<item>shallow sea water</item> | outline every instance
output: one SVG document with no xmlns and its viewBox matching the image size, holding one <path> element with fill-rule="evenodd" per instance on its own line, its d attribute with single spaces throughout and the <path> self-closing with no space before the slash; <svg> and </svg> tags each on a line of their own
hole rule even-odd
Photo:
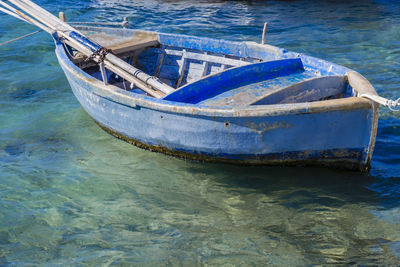
<svg viewBox="0 0 400 267">
<path fill-rule="evenodd" d="M 400 266 L 400 115 L 382 107 L 377 141 L 370 174 L 315 168 L 277 167 L 247 167 L 189 162 L 142 150 L 114 138 L 100 129 L 85 112 L 74 97 L 56 59 L 51 38 L 43 33 L 0 48 L 0 266 L 62 265 L 119 266 L 246 266 L 361 265 Z M 267 38 L 268 43 L 328 60 L 355 69 L 367 77 L 382 96 L 393 98 L 400 95 L 400 4 L 396 1 L 192 1 L 41 1 L 35 1 L 54 13 L 64 10 L 69 21 L 119 21 L 127 15 L 133 28 L 207 36 L 226 39 L 260 41 L 263 23 L 270 22 Z M 0 43 L 36 29 L 0 14 Z"/>
</svg>

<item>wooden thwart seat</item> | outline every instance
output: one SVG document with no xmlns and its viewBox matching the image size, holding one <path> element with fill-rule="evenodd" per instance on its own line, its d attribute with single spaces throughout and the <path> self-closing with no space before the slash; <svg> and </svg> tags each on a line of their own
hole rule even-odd
<svg viewBox="0 0 400 267">
<path fill-rule="evenodd" d="M 239 87 L 276 78 L 282 76 L 290 75 L 294 73 L 305 72 L 300 58 L 296 58 L 294 59 L 287 59 L 251 64 L 229 69 L 225 71 L 211 75 L 184 86 L 164 97 L 165 100 L 196 104 L 224 93 Z"/>
<path fill-rule="evenodd" d="M 156 46 L 159 44 L 158 40 L 156 39 L 148 38 L 150 39 L 138 40 L 131 40 L 131 41 L 118 44 L 108 47 L 110 49 L 116 54 L 120 54 L 137 50 L 142 49 L 147 47 Z"/>
<path fill-rule="evenodd" d="M 242 66 L 250 64 L 250 62 L 245 61 L 237 59 L 229 58 L 221 56 L 211 55 L 207 53 L 204 54 L 186 51 L 180 51 L 172 49 L 165 49 L 160 52 L 164 52 L 168 55 L 172 55 L 177 56 L 184 57 L 187 59 L 195 60 L 214 63 L 229 66 Z"/>
</svg>

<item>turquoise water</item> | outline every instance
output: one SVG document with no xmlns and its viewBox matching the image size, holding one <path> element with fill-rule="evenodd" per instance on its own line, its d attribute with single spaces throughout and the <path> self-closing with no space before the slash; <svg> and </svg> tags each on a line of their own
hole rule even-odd
<svg viewBox="0 0 400 267">
<path fill-rule="evenodd" d="M 267 264 L 279 266 L 328 265 L 400 265 L 400 114 L 382 108 L 377 141 L 370 175 L 318 168 L 247 167 L 189 162 L 142 150 L 109 136 L 94 123 L 76 101 L 56 60 L 51 38 L 44 32 L 0 49 L 0 265 L 11 266 L 53 265 L 129 266 L 202 266 L 206 265 L 229 266 L 263 266 Z M 328 60 L 358 70 L 370 80 L 382 96 L 393 98 L 400 95 L 400 4 L 396 1 L 315 1 L 231 1 L 56 1 L 35 1 L 53 12 L 64 11 L 70 21 L 119 21 L 126 15 L 131 22 L 131 27 L 166 32 L 181 33 L 235 40 L 260 41 L 264 20 L 270 23 L 267 39 L 268 43 Z M 0 14 L 0 42 L 34 31 L 33 27 Z"/>
</svg>

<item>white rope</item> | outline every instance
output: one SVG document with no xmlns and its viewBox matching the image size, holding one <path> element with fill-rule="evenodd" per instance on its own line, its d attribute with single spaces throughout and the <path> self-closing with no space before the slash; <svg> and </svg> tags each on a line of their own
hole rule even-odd
<svg viewBox="0 0 400 267">
<path fill-rule="evenodd" d="M 125 21 L 121 22 L 68 22 L 69 24 L 86 25 L 96 25 L 113 26 L 119 26 L 126 27 L 127 25 Z"/>
<path fill-rule="evenodd" d="M 0 46 L 2 46 L 13 42 L 24 38 L 35 34 L 40 32 L 43 30 L 38 30 L 33 32 L 32 32 L 28 34 L 15 38 L 11 40 L 0 43 Z"/>
<path fill-rule="evenodd" d="M 379 104 L 387 107 L 392 111 L 400 111 L 399 106 L 400 108 L 400 98 L 399 98 L 395 100 L 387 99 L 383 97 L 376 95 L 366 94 L 362 94 L 358 96 L 361 97 L 363 97 L 371 100 Z"/>
<path fill-rule="evenodd" d="M 68 22 L 69 24 L 73 24 L 90 25 L 101 25 L 118 26 L 122 26 L 122 23 L 118 22 Z"/>
</svg>

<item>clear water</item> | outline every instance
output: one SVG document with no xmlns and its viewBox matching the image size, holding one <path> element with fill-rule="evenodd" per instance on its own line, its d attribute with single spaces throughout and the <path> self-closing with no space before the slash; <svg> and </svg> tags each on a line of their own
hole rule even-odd
<svg viewBox="0 0 400 267">
<path fill-rule="evenodd" d="M 400 114 L 382 108 L 377 142 L 370 175 L 316 168 L 247 167 L 189 162 L 142 150 L 109 136 L 94 123 L 76 101 L 56 60 L 51 38 L 43 33 L 0 48 L 0 265 L 11 266 L 53 265 L 192 266 L 215 265 L 220 266 L 266 265 L 285 266 L 329 264 L 399 266 L 400 262 Z M 63 10 L 70 21 L 118 21 L 127 16 L 134 27 L 165 32 L 182 33 L 236 40 L 260 41 L 264 20 L 269 22 L 268 43 L 329 60 L 356 69 L 369 79 L 381 95 L 393 98 L 400 95 L 400 4 L 396 1 L 314 1 L 215 1 L 41 1 L 35 1 L 54 13 Z M 5 15 L 0 15 L 0 42 L 36 30 Z"/>
</svg>

